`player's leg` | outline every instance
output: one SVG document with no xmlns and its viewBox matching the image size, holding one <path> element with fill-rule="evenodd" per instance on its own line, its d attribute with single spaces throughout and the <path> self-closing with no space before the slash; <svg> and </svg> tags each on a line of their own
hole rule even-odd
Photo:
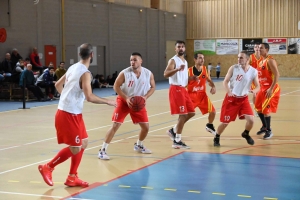
<svg viewBox="0 0 300 200">
<path fill-rule="evenodd" d="M 144 145 L 143 142 L 147 136 L 147 135 L 149 131 L 149 123 L 139 123 L 139 124 L 141 128 L 138 140 L 137 141 L 134 145 L 134 151 L 135 151 L 146 154 L 150 154 L 152 153 L 151 150 L 147 149 Z"/>
<path fill-rule="evenodd" d="M 262 127 L 260 129 L 257 133 L 257 135 L 265 134 L 266 132 L 266 122 L 264 114 L 262 112 L 262 107 L 263 103 L 265 100 L 265 93 L 263 89 L 261 87 L 261 90 L 257 93 L 255 103 L 255 107 L 258 115 L 261 121 L 262 125 Z"/>
<path fill-rule="evenodd" d="M 250 115 L 245 115 L 245 117 L 246 123 L 244 132 L 242 133 L 242 137 L 246 139 L 247 143 L 250 145 L 254 145 L 254 141 L 249 134 L 249 133 L 253 126 L 254 122 L 254 117 Z"/>
<path fill-rule="evenodd" d="M 206 93 L 203 93 L 201 98 L 201 103 L 197 104 L 199 105 L 199 108 L 202 114 L 204 115 L 208 113 L 209 113 L 208 118 L 208 123 L 206 125 L 205 129 L 213 135 L 215 136 L 216 134 L 215 128 L 214 127 L 213 122 L 215 118 L 216 112 L 214 107 Z"/>
</svg>

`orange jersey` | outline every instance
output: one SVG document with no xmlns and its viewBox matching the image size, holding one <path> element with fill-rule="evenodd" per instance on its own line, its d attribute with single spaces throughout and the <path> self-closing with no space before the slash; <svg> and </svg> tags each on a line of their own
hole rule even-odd
<svg viewBox="0 0 300 200">
<path fill-rule="evenodd" d="M 274 58 L 270 55 L 268 55 L 266 59 L 262 61 L 257 69 L 258 70 L 258 74 L 259 82 L 262 87 L 266 87 L 271 86 L 274 78 L 274 74 L 273 73 L 270 69 L 268 65 L 268 61 Z"/>
<path fill-rule="evenodd" d="M 261 55 L 259 59 L 257 59 L 254 53 L 250 55 L 250 62 L 249 63 L 253 68 L 258 69 L 256 68 L 260 65 L 259 64 L 263 59 L 263 58 Z"/>
<path fill-rule="evenodd" d="M 194 92 L 206 92 L 206 82 L 208 74 L 207 73 L 206 66 L 202 66 L 202 72 L 198 76 L 199 80 L 191 80 L 189 81 L 187 86 L 187 90 L 189 93 Z M 194 74 L 193 70 L 195 66 L 191 67 L 189 67 L 188 71 L 188 75 L 190 76 L 194 76 Z"/>
</svg>

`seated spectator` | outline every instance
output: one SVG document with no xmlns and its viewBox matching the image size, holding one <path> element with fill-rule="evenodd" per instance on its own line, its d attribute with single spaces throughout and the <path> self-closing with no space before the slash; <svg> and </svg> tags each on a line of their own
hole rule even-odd
<svg viewBox="0 0 300 200">
<path fill-rule="evenodd" d="M 93 90 L 95 88 L 100 88 L 99 79 L 99 75 L 98 74 L 93 78 L 92 82 L 92 86 Z"/>
<path fill-rule="evenodd" d="M 118 73 L 116 70 L 115 72 L 112 76 L 111 80 L 107 83 L 109 83 L 109 85 L 113 86 L 118 75 Z"/>
<path fill-rule="evenodd" d="M 25 67 L 24 62 L 21 58 L 19 61 L 20 62 L 17 62 L 15 71 L 19 73 L 21 73 L 24 69 L 24 65 Z"/>
<path fill-rule="evenodd" d="M 40 74 L 40 75 L 44 72 L 42 71 L 48 67 L 42 66 L 42 65 L 40 61 L 40 60 L 37 49 L 38 48 L 34 47 L 31 54 L 30 55 L 30 61 L 32 65 L 32 69 L 34 70 L 38 70 Z"/>
<path fill-rule="evenodd" d="M 104 75 L 99 75 L 99 82 L 100 88 L 104 88 L 113 87 L 113 86 L 108 84 L 108 81 L 107 83 L 104 77 Z"/>
<path fill-rule="evenodd" d="M 24 87 L 23 82 L 25 79 L 25 86 L 28 90 L 32 92 L 39 102 L 40 101 L 44 101 L 44 95 L 40 88 L 39 87 L 35 85 L 35 79 L 34 75 L 32 71 L 32 66 L 31 64 L 27 64 L 27 69 L 22 71 L 20 78 L 19 84 L 22 88 Z"/>
<path fill-rule="evenodd" d="M 20 61 L 18 60 L 23 59 L 21 55 L 19 54 L 17 49 L 15 48 L 12 50 L 11 59 L 13 66 L 17 66 L 15 65 Z"/>
<path fill-rule="evenodd" d="M 44 88 L 45 88 L 45 92 L 47 97 L 51 100 L 55 99 L 54 98 L 55 92 L 55 85 L 56 81 L 54 81 L 54 67 L 50 67 L 46 70 L 45 70 L 43 74 L 39 77 L 38 76 L 37 82 L 37 86 Z"/>
<path fill-rule="evenodd" d="M 108 74 L 106 81 L 108 83 L 110 83 L 112 79 L 110 74 L 109 76 Z"/>
<path fill-rule="evenodd" d="M 12 64 L 11 59 L 11 55 L 8 53 L 6 53 L 5 58 L 2 62 L 1 65 L 1 67 L 4 74 L 5 72 L 5 76 L 8 77 L 12 76 L 13 73 L 15 68 L 14 67 Z"/>
<path fill-rule="evenodd" d="M 61 61 L 59 66 L 56 70 L 55 73 L 57 81 L 58 80 L 66 73 L 65 64 L 65 62 Z"/>
</svg>

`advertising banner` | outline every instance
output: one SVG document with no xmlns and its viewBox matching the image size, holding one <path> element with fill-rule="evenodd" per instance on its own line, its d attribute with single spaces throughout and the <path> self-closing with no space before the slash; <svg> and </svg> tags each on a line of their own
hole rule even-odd
<svg viewBox="0 0 300 200">
<path fill-rule="evenodd" d="M 262 38 L 256 38 L 254 39 L 240 39 L 240 51 L 245 50 L 250 53 L 254 53 L 254 46 L 257 42 L 258 44 L 262 43 Z"/>
<path fill-rule="evenodd" d="M 234 54 L 238 54 L 238 47 L 239 49 L 238 43 L 238 39 L 217 39 L 216 42 L 216 51 L 217 55 L 223 55 Z"/>
<path fill-rule="evenodd" d="M 289 38 L 288 41 L 288 45 L 287 50 L 288 48 L 288 54 L 300 54 L 300 38 Z"/>
<path fill-rule="evenodd" d="M 216 49 L 215 45 L 216 41 L 214 40 L 194 40 L 194 53 L 200 52 L 204 54 L 202 55 L 215 55 L 216 53 Z"/>
<path fill-rule="evenodd" d="M 270 47 L 269 54 L 287 54 L 287 39 L 285 38 L 265 38 L 263 41 L 266 43 L 268 43 Z"/>
</svg>

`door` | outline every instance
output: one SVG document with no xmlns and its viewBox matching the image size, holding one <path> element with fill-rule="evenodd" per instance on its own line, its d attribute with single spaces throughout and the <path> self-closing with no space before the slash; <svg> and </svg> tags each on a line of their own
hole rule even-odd
<svg viewBox="0 0 300 200">
<path fill-rule="evenodd" d="M 105 77 L 109 74 L 106 74 L 107 70 L 106 72 L 106 67 L 105 63 L 106 61 L 105 57 L 106 55 L 105 50 L 105 46 L 97 46 L 97 59 L 98 63 L 97 68 L 97 74 L 101 74 L 105 76 Z"/>
<path fill-rule="evenodd" d="M 46 45 L 44 46 L 45 58 L 45 66 L 48 66 L 50 62 L 52 62 L 54 66 L 55 70 L 56 68 L 56 46 L 52 45 Z"/>
</svg>

